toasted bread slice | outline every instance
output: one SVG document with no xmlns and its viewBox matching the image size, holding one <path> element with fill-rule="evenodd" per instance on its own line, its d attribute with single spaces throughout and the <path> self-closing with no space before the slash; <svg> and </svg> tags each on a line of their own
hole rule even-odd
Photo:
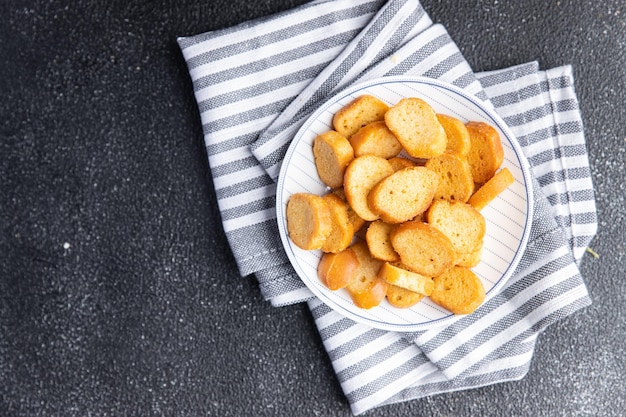
<svg viewBox="0 0 626 417">
<path fill-rule="evenodd" d="M 388 160 L 394 170 L 394 171 L 398 171 L 402 169 L 416 166 L 418 165 L 414 162 L 406 158 L 398 156 L 387 159 Z"/>
<path fill-rule="evenodd" d="M 390 239 L 390 234 L 395 226 L 379 220 L 370 223 L 366 232 L 366 241 L 370 252 L 373 257 L 380 260 L 394 262 L 400 260 L 399 256 L 392 247 Z"/>
<path fill-rule="evenodd" d="M 319 278 L 323 284 L 331 290 L 337 290 L 346 287 L 353 279 L 359 266 L 359 261 L 356 254 L 352 248 L 348 248 L 338 253 L 326 253 L 322 255 L 317 269 Z"/>
<path fill-rule="evenodd" d="M 357 233 L 367 222 L 356 214 L 350 205 L 348 204 L 344 189 L 345 188 L 341 187 L 333 191 L 333 193 L 343 200 L 347 204 L 347 208 L 349 221 L 352 224 L 354 233 Z"/>
<path fill-rule="evenodd" d="M 438 120 L 435 112 L 431 106 L 423 100 L 418 98 L 403 98 L 395 105 L 390 108 L 385 114 L 385 122 L 409 155 L 415 158 L 427 159 L 440 155 L 445 151 L 447 144 L 447 139 L 445 131 Z"/>
<path fill-rule="evenodd" d="M 455 260 L 456 254 L 450 241 L 444 234 L 435 228 L 425 223 L 419 222 L 407 222 L 397 226 L 391 234 L 391 241 L 395 251 L 399 254 L 402 264 L 412 271 L 426 276 L 433 277 L 442 273 L 453 265 Z"/>
<path fill-rule="evenodd" d="M 473 268 L 479 264 L 481 260 L 483 248 L 482 243 L 475 251 L 467 253 L 457 253 L 457 257 L 455 263 L 457 266 L 461 266 L 469 268 Z"/>
<path fill-rule="evenodd" d="M 376 184 L 368 194 L 367 200 L 370 210 L 386 222 L 396 224 L 410 220 L 422 213 L 431 205 L 438 183 L 438 177 L 436 173 L 424 167 L 417 166 L 400 170 L 386 177 Z"/>
<path fill-rule="evenodd" d="M 357 241 L 351 247 L 358 259 L 359 265 L 354 277 L 346 287 L 346 289 L 355 305 L 361 308 L 368 309 L 372 308 L 380 304 L 385 298 L 388 286 L 387 282 L 377 277 L 379 269 L 382 265 L 382 261 L 377 260 L 371 256 L 365 242 L 361 241 Z"/>
<path fill-rule="evenodd" d="M 335 194 L 331 193 L 323 196 L 326 201 L 329 208 L 331 220 L 331 231 L 321 248 L 323 252 L 339 252 L 347 248 L 350 244 L 354 235 L 353 224 L 349 221 L 348 212 L 348 204 Z"/>
<path fill-rule="evenodd" d="M 393 285 L 389 285 L 387 291 L 387 299 L 389 303 L 393 306 L 397 308 L 409 308 L 415 305 L 421 301 L 424 297 L 424 295 Z"/>
<path fill-rule="evenodd" d="M 485 290 L 483 284 L 476 274 L 467 268 L 456 266 L 434 278 L 434 289 L 429 298 L 435 303 L 455 314 L 468 314 L 476 310 L 483 303 L 485 296 Z"/>
<path fill-rule="evenodd" d="M 291 240 L 300 248 L 306 250 L 310 250 L 321 249 L 331 231 L 332 225 L 330 210 L 325 199 L 320 196 L 308 193 L 296 193 L 291 196 L 287 204 L 286 216 L 288 233 Z"/>
<path fill-rule="evenodd" d="M 402 146 L 393 133 L 389 130 L 384 121 L 375 121 L 361 128 L 354 134 L 350 137 L 349 141 L 354 151 L 354 155 L 358 157 L 362 155 L 369 154 L 375 155 L 387 159 L 397 156 L 402 150 Z"/>
<path fill-rule="evenodd" d="M 456 252 L 460 254 L 475 252 L 482 244 L 486 229 L 486 222 L 483 216 L 469 204 L 461 202 L 450 202 L 446 200 L 435 200 L 427 212 L 427 219 L 429 224 L 442 232 L 450 240 Z"/>
<path fill-rule="evenodd" d="M 337 188 L 343 186 L 343 180 L 346 167 L 354 158 L 354 153 L 352 147 L 347 139 L 335 131 L 332 130 L 319 135 L 314 139 L 313 146 L 313 151 L 315 164 L 319 177 L 325 184 L 331 188 Z"/>
<path fill-rule="evenodd" d="M 387 104 L 381 100 L 371 95 L 363 95 L 358 97 L 335 113 L 332 121 L 334 129 L 348 139 L 362 127 L 372 122 L 384 120 L 384 115 L 389 108 Z"/>
<path fill-rule="evenodd" d="M 449 152 L 445 152 L 444 154 L 430 159 L 425 163 L 425 167 L 435 172 L 439 179 L 437 188 L 435 192 L 435 199 L 445 199 L 451 201 L 460 201 L 465 202 L 469 200 L 474 190 L 474 182 L 471 173 L 471 169 L 469 164 L 466 159 L 457 153 Z"/>
<path fill-rule="evenodd" d="M 394 265 L 387 262 L 379 269 L 378 277 L 385 280 L 388 283 L 427 296 L 431 294 L 434 287 L 433 278 L 411 271 L 398 265 Z"/>
<path fill-rule="evenodd" d="M 471 146 L 467 157 L 472 171 L 472 175 L 474 182 L 480 186 L 488 181 L 496 172 L 502 164 L 504 156 L 504 152 L 499 134 L 493 126 L 483 122 L 471 121 L 466 124 L 470 137 Z"/>
<path fill-rule="evenodd" d="M 504 167 L 499 171 L 481 187 L 472 195 L 468 201 L 474 208 L 480 211 L 499 195 L 503 191 L 512 184 L 513 184 L 515 180 L 512 174 L 508 168 Z"/>
<path fill-rule="evenodd" d="M 354 211 L 358 216 L 367 221 L 371 221 L 379 219 L 378 215 L 371 210 L 368 204 L 368 195 L 373 187 L 379 182 L 393 173 L 393 169 L 386 159 L 372 155 L 364 155 L 354 159 L 348 166 L 345 173 L 344 184 L 344 189 L 347 200 Z"/>
<path fill-rule="evenodd" d="M 469 133 L 464 123 L 460 120 L 451 116 L 443 114 L 437 114 L 438 121 L 440 122 L 446 134 L 447 140 L 447 150 L 454 152 L 462 156 L 466 156 L 469 152 L 471 146 L 470 141 Z"/>
</svg>

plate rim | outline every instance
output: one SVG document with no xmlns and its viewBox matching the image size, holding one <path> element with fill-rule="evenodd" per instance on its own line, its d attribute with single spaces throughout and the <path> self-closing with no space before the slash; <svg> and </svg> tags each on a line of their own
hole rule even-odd
<svg viewBox="0 0 626 417">
<path fill-rule="evenodd" d="M 519 164 L 520 170 L 524 178 L 526 199 L 526 215 L 523 232 L 513 258 L 500 278 L 486 294 L 484 303 L 496 295 L 509 280 L 513 274 L 522 257 L 530 235 L 534 210 L 534 197 L 532 189 L 532 178 L 529 164 L 517 139 L 507 124 L 489 103 L 453 84 L 433 78 L 422 76 L 401 75 L 379 77 L 356 83 L 341 90 L 326 100 L 313 111 L 294 135 L 283 158 L 276 183 L 276 204 L 275 208 L 281 243 L 297 276 L 311 292 L 332 310 L 359 323 L 383 330 L 409 332 L 425 330 L 443 325 L 466 316 L 450 314 L 424 323 L 392 323 L 362 317 L 329 299 L 323 291 L 308 283 L 302 276 L 304 272 L 299 270 L 298 264 L 295 260 L 296 256 L 292 251 L 286 227 L 285 210 L 282 203 L 282 199 L 286 172 L 289 164 L 283 163 L 291 158 L 303 136 L 310 127 L 322 114 L 339 101 L 357 92 L 380 84 L 399 83 L 408 83 L 423 84 L 450 91 L 461 96 L 475 105 L 506 135 Z"/>
</svg>

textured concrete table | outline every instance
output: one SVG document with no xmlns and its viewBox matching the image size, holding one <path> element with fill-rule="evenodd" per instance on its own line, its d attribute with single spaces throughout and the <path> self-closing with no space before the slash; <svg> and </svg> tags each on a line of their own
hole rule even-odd
<svg viewBox="0 0 626 417">
<path fill-rule="evenodd" d="M 187 70 L 174 38 L 220 28 L 296 6 L 304 1 L 58 1 L 8 0 L 0 6 L 0 416 L 144 416 L 148 415 L 283 416 L 303 415 L 346 416 L 351 415 L 305 305 L 274 308 L 262 300 L 254 279 L 239 277 L 223 233 L 207 165 L 198 115 Z M 625 411 L 625 272 L 626 117 L 623 98 L 626 90 L 626 5 L 623 1 L 483 1 L 447 2 L 423 1 L 432 19 L 445 25 L 475 70 L 491 70 L 538 59 L 543 69 L 572 63 L 583 116 L 598 204 L 599 234 L 591 245 L 599 257 L 587 256 L 582 267 L 594 304 L 551 327 L 541 334 L 529 374 L 522 380 L 375 409 L 367 415 L 422 416 L 618 416 Z"/>
</svg>

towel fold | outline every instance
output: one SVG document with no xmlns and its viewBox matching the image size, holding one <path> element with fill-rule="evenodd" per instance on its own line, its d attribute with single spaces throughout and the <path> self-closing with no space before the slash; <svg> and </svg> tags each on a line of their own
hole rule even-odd
<svg viewBox="0 0 626 417">
<path fill-rule="evenodd" d="M 355 415 L 385 404 L 522 378 L 528 370 L 538 333 L 548 325 L 591 303 L 578 267 L 597 227 L 595 203 L 581 119 L 570 66 L 541 71 L 535 62 L 490 72 L 474 73 L 443 26 L 434 24 L 417 0 L 400 0 L 357 2 L 347 0 L 317 1 L 279 14 L 213 32 L 178 39 L 189 70 L 201 118 L 211 172 L 224 228 L 241 275 L 256 274 L 263 297 L 276 306 L 307 301 L 338 379 Z M 529 244 L 513 276 L 502 290 L 471 315 L 460 317 L 447 326 L 409 334 L 378 330 L 343 317 L 315 298 L 294 272 L 282 248 L 275 216 L 275 183 L 283 157 L 296 131 L 322 102 L 351 84 L 386 75 L 421 75 L 447 81 L 484 100 L 495 109 L 512 130 L 531 166 L 535 204 Z"/>
</svg>

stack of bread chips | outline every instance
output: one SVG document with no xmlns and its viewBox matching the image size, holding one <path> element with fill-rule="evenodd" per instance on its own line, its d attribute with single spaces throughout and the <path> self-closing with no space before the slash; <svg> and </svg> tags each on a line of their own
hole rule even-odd
<svg viewBox="0 0 626 417">
<path fill-rule="evenodd" d="M 480 262 L 486 223 L 480 211 L 515 180 L 507 168 L 500 169 L 504 154 L 499 134 L 490 124 L 476 121 L 463 122 L 452 116 L 437 113 L 427 102 L 419 98 L 404 98 L 391 107 L 372 95 L 361 95 L 338 111 L 333 118 L 333 129 L 316 137 L 313 144 L 313 153 L 318 176 L 331 190 L 323 196 L 299 192 L 291 196 L 286 211 L 288 233 L 294 244 L 305 250 L 319 250 L 323 252 L 318 268 L 319 279 L 332 291 L 346 289 L 355 305 L 367 309 L 377 306 L 386 298 L 390 305 L 399 308 L 410 308 L 426 297 L 455 314 L 470 314 L 484 301 L 485 292 L 481 279 L 470 269 Z"/>
</svg>

